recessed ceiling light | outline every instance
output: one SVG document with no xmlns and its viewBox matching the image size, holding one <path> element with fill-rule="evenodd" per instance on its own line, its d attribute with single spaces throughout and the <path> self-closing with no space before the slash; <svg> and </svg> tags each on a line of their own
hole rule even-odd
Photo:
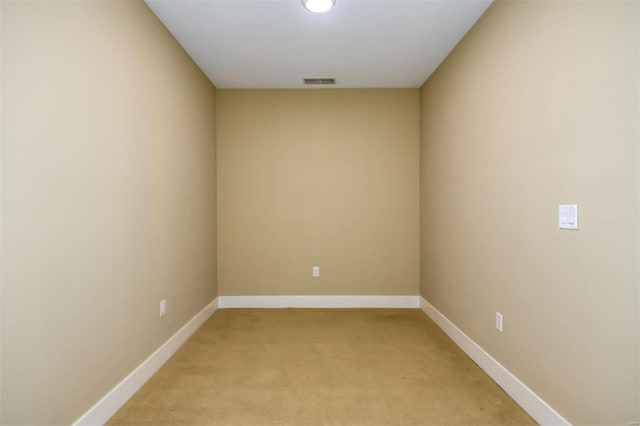
<svg viewBox="0 0 640 426">
<path fill-rule="evenodd" d="M 325 13 L 329 11 L 335 4 L 335 0 L 301 0 L 301 1 L 305 8 L 311 12 L 316 13 Z"/>
</svg>

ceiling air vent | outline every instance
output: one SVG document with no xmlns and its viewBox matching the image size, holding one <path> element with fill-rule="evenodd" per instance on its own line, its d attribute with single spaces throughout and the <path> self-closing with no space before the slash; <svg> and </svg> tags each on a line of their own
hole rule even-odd
<svg viewBox="0 0 640 426">
<path fill-rule="evenodd" d="M 336 83 L 335 78 L 304 78 L 304 84 L 307 85 L 333 85 Z"/>
</svg>

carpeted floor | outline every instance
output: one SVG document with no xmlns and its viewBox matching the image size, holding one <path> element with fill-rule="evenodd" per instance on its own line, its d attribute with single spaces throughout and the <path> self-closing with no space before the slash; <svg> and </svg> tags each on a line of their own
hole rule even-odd
<svg viewBox="0 0 640 426">
<path fill-rule="evenodd" d="M 229 309 L 217 311 L 111 420 L 108 424 L 272 426 L 277 425 L 527 425 L 536 423 L 478 367 L 420 310 L 404 309 Z"/>
</svg>

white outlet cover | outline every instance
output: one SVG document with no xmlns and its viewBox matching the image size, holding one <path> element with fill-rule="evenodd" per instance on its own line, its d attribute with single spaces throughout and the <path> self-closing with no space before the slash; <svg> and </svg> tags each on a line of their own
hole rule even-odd
<svg viewBox="0 0 640 426">
<path fill-rule="evenodd" d="M 319 277 L 320 275 L 320 268 L 316 266 L 312 267 L 312 276 L 315 277 Z"/>
</svg>

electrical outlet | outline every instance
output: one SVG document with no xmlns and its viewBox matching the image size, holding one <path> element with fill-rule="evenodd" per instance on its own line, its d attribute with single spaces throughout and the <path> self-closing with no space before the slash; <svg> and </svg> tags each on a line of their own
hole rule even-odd
<svg viewBox="0 0 640 426">
<path fill-rule="evenodd" d="M 312 266 L 312 277 L 314 277 L 315 278 L 320 276 L 320 268 L 318 266 L 314 266 L 313 268 Z"/>
<path fill-rule="evenodd" d="M 496 324 L 496 329 L 500 332 L 502 333 L 503 331 L 503 316 L 501 313 L 497 312 L 496 311 L 496 316 L 495 320 Z"/>
<path fill-rule="evenodd" d="M 160 300 L 160 317 L 165 317 L 167 314 L 167 302 L 166 300 L 162 300 L 161 302 Z"/>
</svg>

